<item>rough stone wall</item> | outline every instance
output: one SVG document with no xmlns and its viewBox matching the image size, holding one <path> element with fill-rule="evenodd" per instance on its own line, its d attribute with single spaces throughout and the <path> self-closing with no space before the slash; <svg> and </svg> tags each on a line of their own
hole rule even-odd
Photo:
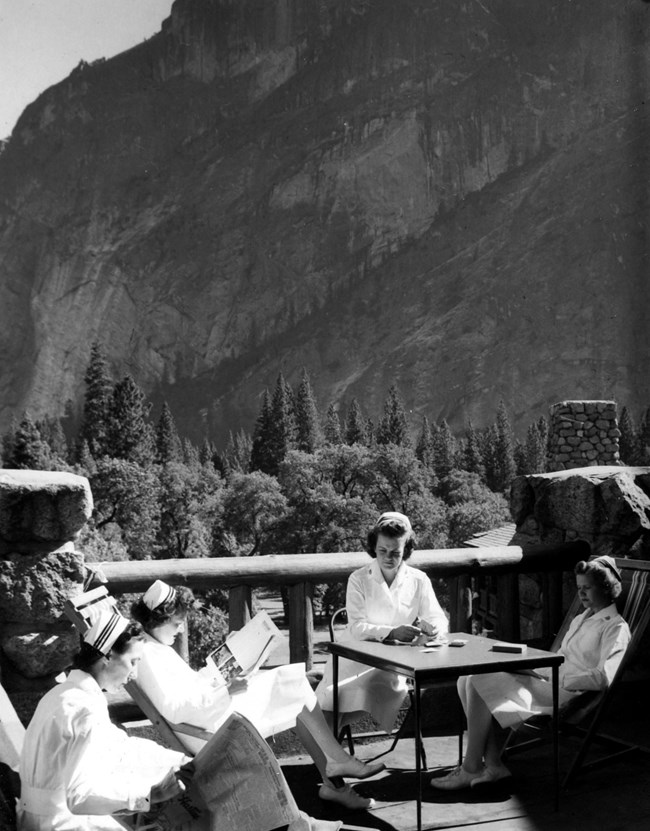
<svg viewBox="0 0 650 831">
<path fill-rule="evenodd" d="M 75 549 L 74 540 L 91 515 L 93 504 L 88 479 L 70 473 L 21 470 L 0 470 L 0 665 L 3 685 L 10 689 L 37 689 L 51 685 L 53 676 L 69 665 L 71 656 L 78 646 L 78 637 L 63 614 L 64 601 L 83 590 L 84 569 L 83 554 Z"/>
<path fill-rule="evenodd" d="M 614 465 L 619 463 L 619 441 L 621 434 L 617 424 L 616 401 L 564 401 L 552 405 L 550 409 L 550 433 L 548 471 L 554 471 L 600 465 Z"/>
</svg>

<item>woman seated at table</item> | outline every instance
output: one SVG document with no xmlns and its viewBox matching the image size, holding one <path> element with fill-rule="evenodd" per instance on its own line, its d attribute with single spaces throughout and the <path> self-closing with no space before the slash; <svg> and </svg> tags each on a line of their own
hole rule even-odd
<svg viewBox="0 0 650 831">
<path fill-rule="evenodd" d="M 373 561 L 351 573 L 347 584 L 346 601 L 349 638 L 361 640 L 411 642 L 423 636 L 431 638 L 444 635 L 448 630 L 448 620 L 437 600 L 429 577 L 423 572 L 406 564 L 415 546 L 415 536 L 408 517 L 399 512 L 384 512 L 367 535 L 367 550 Z M 340 726 L 355 721 L 365 713 L 370 713 L 386 732 L 391 732 L 407 689 L 406 680 L 403 676 L 373 668 L 347 659 L 339 659 L 339 690 L 338 695 Z M 332 665 L 330 660 L 316 692 L 321 706 L 330 720 L 333 707 Z"/>
<path fill-rule="evenodd" d="M 495 729 L 495 723 L 502 728 L 518 727 L 533 715 L 552 714 L 553 699 L 550 668 L 543 668 L 527 674 L 497 673 L 460 677 L 458 684 L 459 695 L 467 717 L 468 726 L 467 749 L 463 764 L 446 776 L 432 779 L 431 786 L 451 790 L 499 781 L 511 775 L 501 760 L 502 743 Z M 630 639 L 629 627 L 618 612 L 614 602 L 621 590 L 621 576 L 614 560 L 606 555 L 587 562 L 581 561 L 575 567 L 577 590 L 584 609 L 571 623 L 558 651 L 565 659 L 559 670 L 559 707 L 585 692 L 601 690 L 609 686 L 620 664 Z"/>
<path fill-rule="evenodd" d="M 335 739 L 326 722 L 306 677 L 304 664 L 298 663 L 256 672 L 242 682 L 237 680 L 228 687 L 216 669 L 194 672 L 172 648 L 176 635 L 183 630 L 188 612 L 194 601 L 191 590 L 183 587 L 174 588 L 158 579 L 132 607 L 132 614 L 146 632 L 143 654 L 138 671 L 138 683 L 162 716 L 173 723 L 186 722 L 213 732 L 233 709 L 248 718 L 264 737 L 295 726 L 298 737 L 313 759 L 323 779 L 319 794 L 322 799 L 342 804 L 349 809 L 368 809 L 374 802 L 363 797 L 343 781 L 344 776 L 364 779 L 381 771 L 385 767 L 382 763 L 366 764 L 348 755 Z"/>
<path fill-rule="evenodd" d="M 116 691 L 134 674 L 142 649 L 141 631 L 120 615 L 104 611 L 86 634 L 73 668 L 65 681 L 48 692 L 40 701 L 26 731 L 20 766 L 21 794 L 18 806 L 18 831 L 85 831 L 123 828 L 110 814 L 120 811 L 147 811 L 150 804 L 165 801 L 184 790 L 176 775 L 182 763 L 189 760 L 184 754 L 166 749 L 149 740 L 131 737 L 111 723 L 103 690 Z"/>
</svg>

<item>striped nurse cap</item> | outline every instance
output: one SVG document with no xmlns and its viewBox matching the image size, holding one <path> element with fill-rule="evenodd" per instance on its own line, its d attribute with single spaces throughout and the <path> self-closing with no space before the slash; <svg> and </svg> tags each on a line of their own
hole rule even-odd
<svg viewBox="0 0 650 831">
<path fill-rule="evenodd" d="M 173 602 L 176 598 L 176 590 L 172 587 L 160 580 L 156 580 L 146 591 L 142 598 L 145 605 L 151 610 L 153 610 L 162 605 L 168 602 Z"/>
<path fill-rule="evenodd" d="M 125 630 L 129 626 L 129 621 L 119 613 L 111 610 L 105 610 L 100 613 L 91 627 L 84 636 L 84 641 L 99 651 L 104 655 L 108 655 L 117 639 Z"/>
</svg>

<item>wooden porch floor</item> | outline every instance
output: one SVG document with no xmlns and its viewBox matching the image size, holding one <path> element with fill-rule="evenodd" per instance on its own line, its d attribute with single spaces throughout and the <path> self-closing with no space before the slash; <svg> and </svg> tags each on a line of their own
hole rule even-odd
<svg viewBox="0 0 650 831">
<path fill-rule="evenodd" d="M 424 830 L 461 828 L 465 831 L 616 831 L 646 831 L 650 826 L 650 755 L 643 751 L 602 768 L 581 773 L 571 788 L 562 792 L 559 812 L 554 812 L 550 745 L 517 756 L 509 763 L 514 775 L 511 781 L 469 790 L 442 793 L 427 786 L 431 776 L 457 759 L 457 738 L 425 739 L 429 771 L 426 775 L 422 809 L 422 826 Z M 402 739 L 395 750 L 383 758 L 388 768 L 383 773 L 356 786 L 359 792 L 376 800 L 376 808 L 362 812 L 347 812 L 319 799 L 317 794 L 318 774 L 308 756 L 297 756 L 281 759 L 283 770 L 300 807 L 312 816 L 324 819 L 340 819 L 350 824 L 385 831 L 416 831 L 416 788 L 413 740 Z M 357 747 L 357 754 L 362 760 L 388 748 L 389 742 L 383 742 Z M 562 739 L 561 764 L 564 768 L 577 746 L 573 739 Z"/>
</svg>

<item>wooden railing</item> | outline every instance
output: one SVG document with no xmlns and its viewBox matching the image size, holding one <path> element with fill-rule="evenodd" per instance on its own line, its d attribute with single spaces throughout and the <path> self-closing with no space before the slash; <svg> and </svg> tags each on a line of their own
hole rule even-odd
<svg viewBox="0 0 650 831">
<path fill-rule="evenodd" d="M 226 589 L 229 593 L 229 623 L 231 629 L 238 629 L 250 619 L 252 606 L 252 589 L 257 586 L 286 586 L 289 594 L 290 661 L 303 661 L 311 668 L 313 645 L 313 621 L 312 594 L 313 584 L 345 582 L 352 571 L 369 562 L 366 552 L 347 552 L 231 558 L 211 558 L 106 562 L 90 565 L 112 593 L 142 592 L 157 578 L 173 585 L 184 585 L 194 589 Z M 450 579 L 450 626 L 452 631 L 466 631 L 468 624 L 465 584 L 472 575 L 488 572 L 503 578 L 504 595 L 499 604 L 501 622 L 500 637 L 511 637 L 518 609 L 518 596 L 513 575 L 533 572 L 556 573 L 571 569 L 576 562 L 589 556 L 589 546 L 585 543 L 576 542 L 555 546 L 505 546 L 479 549 L 469 548 L 416 551 L 408 562 L 433 577 Z M 548 607 L 557 606 L 557 598 L 547 597 L 543 600 Z M 546 614 L 550 627 L 555 622 Z"/>
</svg>

